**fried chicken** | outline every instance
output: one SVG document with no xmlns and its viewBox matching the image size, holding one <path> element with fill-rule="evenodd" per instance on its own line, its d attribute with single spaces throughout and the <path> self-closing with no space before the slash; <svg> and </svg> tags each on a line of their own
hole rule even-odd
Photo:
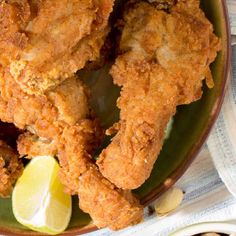
<svg viewBox="0 0 236 236">
<path fill-rule="evenodd" d="M 111 143 L 101 154 L 97 162 L 102 175 L 121 189 L 135 189 L 142 185 L 149 176 L 163 144 L 164 132 L 168 122 L 175 113 L 178 105 L 188 104 L 201 98 L 204 78 L 209 88 L 214 86 L 209 66 L 214 60 L 221 47 L 220 40 L 214 35 L 212 26 L 200 8 L 198 0 L 179 0 L 177 4 L 170 9 L 170 13 L 156 9 L 153 5 L 143 2 L 136 4 L 134 8 L 128 10 L 124 16 L 124 27 L 120 44 L 120 49 L 122 53 L 117 59 L 111 70 L 115 85 L 122 86 L 121 95 L 117 103 L 121 111 L 120 116 L 119 129 Z"/>
<path fill-rule="evenodd" d="M 30 94 L 39 94 L 49 89 L 54 87 L 67 78 L 72 76 L 76 71 L 84 67 L 86 62 L 98 59 L 105 38 L 108 32 L 108 19 L 112 9 L 114 0 L 44 0 L 38 1 L 20 0 L 0 0 L 0 65 L 5 66 L 9 66 L 11 74 L 16 81 L 24 91 Z"/>
<path fill-rule="evenodd" d="M 95 150 L 100 145 L 103 133 L 98 121 L 94 117 L 88 103 L 88 93 L 81 81 L 73 76 L 76 71 L 84 67 L 86 62 L 96 60 L 108 31 L 107 22 L 114 0 L 42 0 L 38 1 L 20 0 L 0 0 L 0 119 L 5 122 L 13 123 L 19 128 L 27 131 L 18 137 L 18 150 L 21 156 L 33 157 L 39 155 L 50 155 L 57 156 L 61 167 L 60 178 L 65 187 L 65 191 L 72 195 L 78 194 L 80 208 L 90 214 L 97 227 L 109 227 L 115 230 L 137 223 L 142 220 L 143 208 L 130 190 L 139 187 L 149 176 L 163 143 L 164 131 L 169 119 L 175 114 L 177 105 L 188 104 L 201 98 L 202 92 L 202 83 L 205 78 L 209 87 L 213 86 L 209 65 L 213 62 L 220 48 L 220 40 L 214 35 L 212 26 L 199 8 L 199 0 L 179 0 L 177 4 L 171 8 L 175 1 L 152 1 L 156 4 L 138 1 L 125 14 L 123 31 L 120 44 L 121 55 L 117 59 L 111 70 L 115 83 L 123 88 L 118 103 L 121 112 L 119 124 L 115 124 L 109 131 L 118 130 L 110 145 L 102 152 L 97 162 L 99 170 L 92 157 Z M 20 173 L 21 162 L 12 158 L 13 164 L 9 165 L 6 157 L 0 158 L 0 173 L 1 181 L 19 168 Z M 3 196 L 7 194 L 14 181 L 14 174 L 9 186 L 5 185 L 7 189 L 3 189 Z M 168 9 L 168 13 L 157 8 Z M 16 161 L 20 166 L 13 165 Z"/>
<path fill-rule="evenodd" d="M 4 142 L 0 139 L 0 197 L 9 197 L 12 191 L 13 187 L 13 185 L 17 179 L 18 179 L 21 174 L 23 170 L 23 165 L 21 161 L 18 157 L 18 156 L 14 150 Z"/>
<path fill-rule="evenodd" d="M 97 121 L 92 116 L 88 104 L 87 92 L 81 81 L 75 78 L 69 78 L 53 90 L 48 91 L 45 95 L 29 95 L 22 90 L 12 77 L 9 71 L 3 69 L 0 78 L 0 119 L 4 121 L 13 123 L 19 128 L 29 130 L 18 138 L 18 151 L 22 156 L 27 155 L 31 156 L 38 155 L 57 155 L 61 167 L 60 178 L 65 187 L 65 191 L 70 194 L 79 194 L 81 209 L 90 214 L 92 218 L 98 227 L 109 227 L 112 229 L 119 229 L 138 222 L 142 219 L 143 210 L 135 197 L 129 192 L 119 190 L 102 176 L 92 159 L 93 152 L 100 143 L 102 136 L 102 132 Z M 87 191 L 92 188 L 98 188 L 91 191 Z M 106 209 L 106 215 L 101 209 Z M 96 209 L 93 205 L 96 204 Z"/>
<path fill-rule="evenodd" d="M 84 211 L 90 214 L 96 226 L 100 227 L 108 227 L 114 230 L 117 230 L 138 223 L 142 220 L 143 209 L 138 200 L 132 195 L 130 191 L 125 191 L 118 189 L 101 175 L 97 167 L 93 162 L 88 152 L 82 156 L 82 154 L 88 146 L 94 147 L 93 143 L 96 138 L 91 139 L 91 132 L 97 133 L 98 131 L 79 126 L 72 126 L 65 129 L 63 133 L 58 151 L 58 156 L 63 162 L 63 168 L 69 168 L 70 172 L 70 176 L 60 176 L 68 180 L 75 179 L 74 176 L 78 176 L 78 172 L 81 173 L 77 181 L 71 181 L 66 184 L 71 188 L 74 185 L 78 190 L 80 208 Z M 63 174 L 68 172 L 60 172 Z"/>
<path fill-rule="evenodd" d="M 0 2 L 0 29 L 2 33 L 0 39 L 0 119 L 5 122 L 14 123 L 18 128 L 28 130 L 18 138 L 18 150 L 21 155 L 31 157 L 38 155 L 57 155 L 61 167 L 60 178 L 65 187 L 65 191 L 70 194 L 79 194 L 81 209 L 90 214 L 95 223 L 99 227 L 109 227 L 113 229 L 119 229 L 138 222 L 142 219 L 143 209 L 136 198 L 128 191 L 119 190 L 101 175 L 92 158 L 93 152 L 100 143 L 102 136 L 102 131 L 97 121 L 92 116 L 88 104 L 86 90 L 80 81 L 74 77 L 70 78 L 78 69 L 83 68 L 86 62 L 96 60 L 108 30 L 107 23 L 109 15 L 112 9 L 113 0 L 76 0 L 70 1 L 66 0 L 20 1 L 9 0 Z"/>
<path fill-rule="evenodd" d="M 152 3 L 153 6 L 155 6 L 155 8 L 163 10 L 164 8 L 164 10 L 168 10 L 175 5 L 178 0 L 147 0 L 151 3 Z"/>
</svg>

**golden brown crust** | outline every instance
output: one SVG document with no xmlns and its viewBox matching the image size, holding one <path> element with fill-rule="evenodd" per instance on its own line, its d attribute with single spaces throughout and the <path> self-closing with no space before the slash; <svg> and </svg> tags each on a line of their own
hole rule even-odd
<svg viewBox="0 0 236 236">
<path fill-rule="evenodd" d="M 27 0 L 17 1 L 1 1 L 0 4 L 0 66 L 4 66 L 8 64 L 10 60 L 14 60 L 17 56 L 20 51 L 24 49 L 28 41 L 27 35 L 21 31 L 29 20 L 30 12 L 29 6 Z"/>
<path fill-rule="evenodd" d="M 3 30 L 0 34 L 0 63 L 6 65 L 5 61 L 11 61 L 9 66 L 11 74 L 23 90 L 30 94 L 35 93 L 43 93 L 44 91 L 54 87 L 67 78 L 72 76 L 76 71 L 84 67 L 87 61 L 93 61 L 98 59 L 102 45 L 108 32 L 107 23 L 108 25 L 108 19 L 113 7 L 113 0 L 75 0 L 71 1 L 67 0 L 44 0 L 39 3 L 23 0 L 19 5 L 18 1 L 1 1 L 0 10 L 1 15 L 0 20 Z"/>
<path fill-rule="evenodd" d="M 30 1 L 29 9 L 25 7 L 25 11 L 29 12 L 29 18 L 19 25 L 17 19 L 13 17 L 10 27 L 15 24 L 16 28 L 11 32 L 15 33 L 23 32 L 22 35 L 27 35 L 26 43 L 21 46 L 15 44 L 11 53 L 7 52 L 8 58 L 1 64 L 0 73 L 0 119 L 6 122 L 12 122 L 19 128 L 29 130 L 18 138 L 18 149 L 21 155 L 30 155 L 29 158 L 38 155 L 57 155 L 61 167 L 60 178 L 67 192 L 71 194 L 80 194 L 80 203 L 81 209 L 89 213 L 99 227 L 109 227 L 113 229 L 119 229 L 138 222 L 142 219 L 143 208 L 139 204 L 137 199 L 129 192 L 125 192 L 118 189 L 100 174 L 92 158 L 93 151 L 100 143 L 103 133 L 97 121 L 91 117 L 86 90 L 80 81 L 75 78 L 66 79 L 85 64 L 89 60 L 94 60 L 98 57 L 100 48 L 107 33 L 107 20 L 112 8 L 113 0 L 45 0 L 40 2 Z M 21 8 L 14 8 L 14 1 L 2 1 L 5 3 L 0 6 L 0 12 L 9 7 L 14 9 L 14 14 L 20 14 Z M 4 14 L 1 19 L 6 20 Z M 107 214 L 103 211 L 106 207 Z M 27 7 L 28 1 L 24 1 Z M 94 191 L 86 191 L 91 188 Z"/>
<path fill-rule="evenodd" d="M 9 197 L 12 191 L 14 183 L 18 179 L 21 174 L 23 170 L 23 165 L 17 154 L 13 150 L 13 149 L 0 139 L 0 197 Z"/>
<path fill-rule="evenodd" d="M 79 179 L 82 174 L 86 172 L 89 166 L 93 163 L 92 156 L 95 148 L 99 146 L 102 135 L 99 125 L 96 121 L 86 119 L 82 120 L 82 119 L 75 124 L 76 125 L 66 127 L 63 132 L 59 138 L 58 145 L 58 155 L 60 163 L 62 167 L 60 174 L 60 178 L 62 182 L 65 186 L 68 193 L 73 194 L 77 194 L 80 182 Z"/>
<path fill-rule="evenodd" d="M 29 95 L 22 91 L 19 86 L 14 80 L 9 73 L 5 72 L 0 79 L 0 90 L 1 94 L 0 98 L 0 117 L 2 121 L 13 123 L 18 127 L 30 131 L 33 135 L 26 133 L 20 136 L 18 140 L 18 149 L 21 155 L 32 155 L 32 156 L 44 154 L 57 154 L 58 147 L 61 136 L 66 128 L 75 125 L 80 126 L 76 123 L 89 117 L 89 112 L 86 92 L 81 82 L 74 77 L 67 80 L 55 89 L 44 95 Z M 80 155 L 86 155 L 86 150 L 82 150 Z M 76 177 L 80 175 L 80 173 L 76 173 Z"/>
<path fill-rule="evenodd" d="M 65 125 L 71 125 L 76 123 L 78 119 L 85 118 L 89 113 L 87 105 L 87 96 L 84 88 L 80 81 L 74 77 L 62 83 L 60 86 L 44 95 L 29 95 L 22 91 L 19 86 L 10 75 L 9 71 L 5 70 L 0 77 L 0 92 L 1 90 L 0 108 L 1 120 L 9 123 L 13 123 L 21 129 L 29 129 L 33 134 L 37 129 L 37 135 L 43 138 L 50 139 L 60 133 Z M 71 93 L 71 97 L 67 95 Z"/>
<path fill-rule="evenodd" d="M 179 0 L 149 0 L 149 1 L 156 9 L 163 10 L 168 10 L 172 8 L 177 2 Z"/>
<path fill-rule="evenodd" d="M 40 156 L 44 156 L 48 155 L 55 156 L 57 155 L 57 143 L 53 140 L 45 139 L 41 138 L 35 134 L 33 134 L 29 132 L 25 132 L 18 137 L 17 144 L 17 148 L 22 157 L 30 159 L 33 157 Z"/>
<path fill-rule="evenodd" d="M 97 163 L 102 174 L 119 188 L 126 189 L 134 189 L 140 186 L 149 177 L 155 161 L 162 147 L 165 128 L 170 118 L 175 114 L 177 105 L 188 104 L 201 98 L 203 80 L 207 77 L 207 83 L 211 88 L 213 84 L 209 66 L 214 60 L 220 48 L 220 41 L 213 33 L 213 27 L 199 7 L 199 1 L 180 1 L 168 13 L 158 10 L 150 4 L 143 2 L 139 3 L 125 14 L 124 19 L 125 24 L 120 43 L 120 47 L 123 54 L 118 57 L 110 72 L 116 85 L 122 86 L 122 91 L 117 103 L 121 110 L 120 117 L 120 129 L 110 144 L 101 154 Z"/>
<path fill-rule="evenodd" d="M 5 73 L 1 80 L 1 84 L 0 89 L 1 93 L 0 106 L 0 117 L 2 121 L 13 123 L 18 127 L 22 129 L 26 129 L 33 134 L 26 133 L 20 136 L 18 140 L 18 151 L 22 156 L 27 155 L 35 156 L 36 155 L 43 155 L 58 154 L 58 149 L 60 149 L 59 158 L 61 163 L 62 169 L 65 173 L 70 172 L 66 175 L 68 179 L 62 178 L 63 183 L 68 184 L 68 188 L 71 188 L 71 193 L 76 194 L 77 188 L 73 188 L 81 172 L 74 172 L 67 169 L 65 160 L 68 158 L 67 163 L 74 159 L 70 150 L 72 144 L 80 150 L 80 154 L 74 162 L 71 161 L 72 168 L 76 164 L 76 160 L 82 160 L 87 157 L 87 151 L 91 151 L 91 147 L 87 142 L 89 139 L 94 140 L 94 131 L 98 131 L 98 123 L 85 119 L 91 115 L 89 113 L 87 97 L 85 89 L 80 81 L 74 77 L 65 81 L 55 89 L 44 95 L 28 95 L 21 90 L 18 84 L 14 81 L 9 73 Z M 74 133 L 75 137 L 63 134 L 72 126 L 79 131 Z M 63 149 L 67 149 L 67 154 L 65 158 Z M 88 132 L 89 137 L 85 136 Z M 95 144 L 92 148 L 96 148 Z M 72 179 L 72 172 L 74 177 Z"/>
<path fill-rule="evenodd" d="M 77 194 L 80 190 L 83 196 L 80 202 L 82 210 L 90 213 L 95 222 L 103 222 L 102 226 L 117 229 L 136 223 L 142 218 L 142 208 L 131 194 L 129 198 L 118 190 L 97 172 L 90 172 L 90 168 L 97 169 L 93 163 L 92 156 L 94 150 L 100 143 L 103 133 L 97 121 L 92 119 L 87 119 L 90 115 L 87 102 L 87 94 L 82 84 L 74 78 L 67 80 L 60 86 L 44 95 L 28 95 L 21 90 L 14 80 L 12 80 L 9 73 L 5 73 L 1 80 L 0 89 L 1 93 L 0 100 L 0 118 L 5 121 L 15 123 L 18 127 L 27 129 L 31 131 L 21 135 L 18 140 L 18 149 L 21 155 L 57 155 L 61 166 L 60 179 L 65 186 L 65 190 L 71 194 Z M 99 209 L 96 214 L 92 200 L 97 198 L 97 191 L 100 191 L 104 196 L 108 195 L 119 202 L 106 200 L 100 203 L 104 210 L 109 201 L 111 210 L 108 215 L 102 214 Z M 86 197 L 84 190 L 89 186 L 94 185 L 88 181 L 95 179 L 98 190 L 92 192 Z M 121 214 L 117 220 L 111 221 L 111 216 L 113 220 L 118 217 L 116 211 Z M 86 176 L 87 181 L 80 182 L 80 179 Z M 75 113 L 74 106 L 79 106 Z M 112 189 L 106 187 L 107 185 L 112 186 Z M 126 207 L 120 208 L 125 203 Z M 71 97 L 77 97 L 77 99 L 71 99 Z M 69 92 L 71 96 L 66 96 Z"/>
<path fill-rule="evenodd" d="M 140 60 L 141 70 L 135 67 L 129 67 L 128 63 L 124 65 L 121 60 L 113 68 L 113 72 L 116 73 L 116 77 L 125 78 L 126 80 L 117 105 L 121 108 L 121 117 L 120 128 L 117 134 L 112 140 L 111 144 L 102 152 L 97 162 L 101 172 L 105 176 L 109 178 L 117 186 L 127 189 L 131 189 L 135 187 L 147 178 L 156 159 L 156 154 L 161 151 L 164 132 L 165 128 L 171 116 L 175 115 L 176 107 L 174 102 L 177 93 L 177 89 L 172 83 L 165 70 L 156 65 L 153 65 Z"/>
<path fill-rule="evenodd" d="M 209 87 L 213 85 L 209 65 L 215 58 L 220 46 L 219 40 L 213 33 L 212 26 L 199 8 L 199 0 L 179 0 L 177 5 L 170 10 L 170 14 L 157 9 L 148 3 L 139 3 L 125 15 L 125 24 L 120 46 L 123 53 L 117 60 L 111 71 L 115 83 L 122 86 L 121 96 L 118 101 L 118 105 L 121 110 L 121 121 L 108 132 L 118 131 L 110 145 L 102 153 L 98 161 L 101 175 L 92 158 L 93 150 L 99 146 L 102 136 L 102 131 L 97 121 L 92 119 L 87 100 L 86 90 L 82 84 L 74 78 L 66 79 L 87 62 L 97 58 L 107 32 L 107 20 L 112 8 L 113 0 L 70 0 L 20 1 L 1 1 L 0 10 L 0 21 L 7 30 L 5 34 L 0 34 L 0 64 L 0 118 L 4 121 L 14 123 L 18 128 L 30 130 L 18 138 L 18 149 L 22 155 L 57 155 L 61 166 L 60 178 L 69 194 L 80 194 L 80 208 L 90 214 L 98 227 L 109 227 L 115 230 L 137 223 L 142 219 L 143 208 L 131 192 L 117 188 L 132 189 L 141 185 L 149 176 L 157 155 L 161 150 L 165 128 L 171 116 L 175 114 L 177 105 L 187 104 L 200 98 L 202 83 L 206 76 Z M 11 181 L 15 180 L 21 169 L 17 158 L 12 158 L 12 165 L 7 165 L 7 158 L 0 157 L 0 176 L 6 188 L 2 190 L 2 195 L 7 195 L 13 184 L 7 177 L 12 173 Z M 10 47 L 5 51 L 5 46 L 9 43 Z M 5 18 L 11 19 L 11 25 Z"/>
<path fill-rule="evenodd" d="M 91 154 L 93 153 L 94 147 L 98 146 L 100 140 L 98 136 L 100 133 L 99 128 L 95 121 L 87 120 L 82 120 L 75 125 L 65 128 L 62 135 L 61 135 L 58 147 L 58 155 L 62 168 L 60 174 L 60 178 L 62 182 L 66 187 L 66 191 L 72 194 L 78 193 L 79 197 L 80 208 L 84 211 L 90 214 L 95 224 L 99 227 L 108 227 L 112 229 L 117 230 L 139 222 L 142 218 L 143 213 L 143 209 L 136 198 L 131 193 L 126 194 L 121 190 L 118 189 L 101 175 L 93 162 Z"/>
<path fill-rule="evenodd" d="M 118 230 L 131 225 L 139 223 L 142 220 L 143 210 L 141 206 L 138 202 L 136 198 L 132 195 L 130 191 L 124 191 L 118 189 L 101 175 L 98 169 L 93 165 L 80 177 L 79 194 L 79 204 L 81 209 L 86 212 L 90 214 L 94 220 L 95 225 L 100 228 L 109 226 L 113 230 Z"/>
</svg>

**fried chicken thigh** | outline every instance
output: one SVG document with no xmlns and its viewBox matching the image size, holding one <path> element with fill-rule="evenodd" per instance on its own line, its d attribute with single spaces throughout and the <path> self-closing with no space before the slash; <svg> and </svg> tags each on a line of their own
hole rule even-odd
<svg viewBox="0 0 236 236">
<path fill-rule="evenodd" d="M 19 158 L 18 157 L 17 153 L 9 146 L 4 142 L 0 139 L 0 197 L 9 197 L 12 191 L 13 187 L 13 185 L 17 179 L 18 179 L 21 174 L 23 170 L 23 164 Z"/>
<path fill-rule="evenodd" d="M 7 69 L 2 71 L 0 78 L 0 120 L 13 123 L 19 128 L 29 130 L 18 138 L 18 150 L 21 155 L 28 155 L 29 157 L 37 155 L 57 155 L 61 167 L 60 178 L 65 187 L 66 192 L 70 194 L 78 194 L 81 201 L 79 201 L 81 209 L 90 214 L 95 223 L 99 227 L 109 227 L 112 229 L 119 229 L 138 222 L 142 219 L 142 208 L 135 197 L 129 192 L 118 189 L 101 175 L 97 167 L 93 162 L 92 157 L 93 152 L 100 143 L 102 136 L 102 132 L 96 120 L 92 116 L 88 104 L 88 100 L 86 90 L 81 82 L 74 77 L 66 80 L 56 88 L 47 92 L 45 95 L 29 95 L 22 90 L 12 77 Z"/>
<path fill-rule="evenodd" d="M 3 66 L 9 66 L 11 75 L 25 92 L 32 94 L 39 94 L 49 89 L 54 87 L 67 78 L 72 76 L 76 71 L 84 67 L 86 62 L 98 59 L 101 47 L 108 32 L 108 19 L 112 9 L 114 0 L 42 0 L 38 1 L 20 0 L 0 0 L 0 64 Z"/>
<path fill-rule="evenodd" d="M 111 70 L 115 85 L 122 86 L 121 95 L 117 103 L 121 111 L 120 116 L 119 129 L 111 143 L 101 154 L 97 163 L 102 174 L 119 188 L 126 189 L 135 189 L 142 185 L 149 176 L 163 144 L 164 132 L 168 122 L 175 113 L 177 105 L 188 104 L 201 98 L 204 78 L 209 88 L 214 85 L 209 66 L 214 60 L 221 47 L 220 40 L 214 35 L 212 26 L 200 8 L 198 0 L 179 0 L 169 13 L 156 9 L 153 5 L 143 2 L 137 4 L 126 12 L 124 18 L 124 27 L 120 44 L 120 49 L 122 53 L 117 59 Z"/>
</svg>

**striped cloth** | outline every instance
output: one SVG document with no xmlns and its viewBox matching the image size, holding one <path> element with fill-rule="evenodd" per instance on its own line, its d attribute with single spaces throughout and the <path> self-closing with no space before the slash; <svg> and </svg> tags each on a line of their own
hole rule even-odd
<svg viewBox="0 0 236 236">
<path fill-rule="evenodd" d="M 207 143 L 213 160 L 217 170 L 222 180 L 225 184 L 231 193 L 236 197 L 236 45 L 234 45 L 232 49 L 232 78 L 228 87 L 221 113 L 215 126 L 215 127 L 210 136 Z M 231 29 L 232 34 L 236 35 L 236 0 L 228 0 L 228 7 L 230 15 Z"/>
<path fill-rule="evenodd" d="M 236 0 L 227 0 L 229 14 L 230 16 L 231 32 L 234 35 L 236 35 Z"/>
<path fill-rule="evenodd" d="M 233 47 L 233 77 L 230 83 L 223 106 L 222 111 L 216 124 L 204 148 L 191 166 L 181 179 L 175 185 L 184 190 L 185 194 L 183 202 L 177 211 L 165 217 L 158 217 L 154 214 L 149 217 L 146 211 L 144 222 L 140 224 L 118 232 L 113 232 L 107 229 L 104 229 L 88 234 L 88 236 L 141 236 L 145 235 L 150 236 L 165 236 L 169 235 L 175 231 L 190 225 L 205 222 L 220 222 L 224 221 L 236 223 L 236 138 L 236 46 Z M 232 34 L 236 34 L 236 0 L 227 0 L 230 16 Z"/>
<path fill-rule="evenodd" d="M 217 170 L 222 180 L 225 184 L 231 193 L 236 197 L 236 60 L 232 60 L 232 69 L 233 77 L 230 82 L 225 98 L 221 113 L 215 126 L 215 127 L 210 136 L 207 143 L 213 160 Z M 233 58 L 236 58 L 236 46 L 233 46 Z"/>
</svg>

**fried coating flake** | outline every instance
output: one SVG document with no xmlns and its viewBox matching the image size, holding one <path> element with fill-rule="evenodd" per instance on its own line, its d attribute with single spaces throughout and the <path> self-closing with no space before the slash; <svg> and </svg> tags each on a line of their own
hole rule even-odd
<svg viewBox="0 0 236 236">
<path fill-rule="evenodd" d="M 116 230 L 137 223 L 142 219 L 143 209 L 136 198 L 131 193 L 127 194 L 118 189 L 100 174 L 92 158 L 93 152 L 99 145 L 103 136 L 103 133 L 96 119 L 92 118 L 88 104 L 88 99 L 86 90 L 81 81 L 75 78 L 70 78 L 54 89 L 49 91 L 44 95 L 29 95 L 23 91 L 7 71 L 0 78 L 0 119 L 4 121 L 14 123 L 18 128 L 29 130 L 18 138 L 18 151 L 22 156 L 29 155 L 29 158 L 38 155 L 57 155 L 61 168 L 59 176 L 61 181 L 65 187 L 66 192 L 73 195 L 77 194 L 81 195 L 80 200 L 81 209 L 90 214 L 94 221 L 98 227 L 109 227 Z M 89 192 L 86 189 L 96 184 L 97 191 Z M 98 190 L 102 196 L 109 196 L 109 198 L 102 199 L 97 196 Z M 110 213 L 106 215 L 100 209 L 107 209 Z M 94 209 L 94 205 L 98 204 L 100 208 Z"/>
<path fill-rule="evenodd" d="M 108 32 L 108 19 L 113 7 L 113 0 L 60 0 L 26 1 L 28 0 L 16 1 L 13 0 L 9 1 L 1 0 L 0 3 L 0 63 L 5 65 L 10 62 L 9 66 L 11 74 L 23 90 L 30 94 L 41 93 L 56 86 L 65 79 L 70 77 L 78 70 L 84 67 L 86 62 L 98 59 L 102 45 Z"/>
<path fill-rule="evenodd" d="M 18 179 L 21 174 L 23 170 L 23 165 L 16 152 L 9 146 L 4 142 L 0 139 L 0 197 L 9 197 L 12 191 L 14 183 Z"/>
<path fill-rule="evenodd" d="M 133 225 L 139 223 L 141 220 L 142 211 L 139 203 L 137 199 L 132 195 L 130 191 L 119 190 L 112 184 L 102 176 L 97 167 L 91 166 L 85 174 L 80 177 L 79 194 L 80 204 L 80 208 L 89 213 L 93 217 L 95 225 L 101 228 L 110 225 L 110 228 L 114 230 L 122 229 L 126 226 Z"/>
<path fill-rule="evenodd" d="M 96 148 L 100 145 L 103 133 L 98 121 L 92 115 L 88 103 L 88 96 L 85 86 L 72 75 L 79 69 L 83 68 L 86 62 L 96 60 L 108 31 L 107 22 L 114 0 L 48 0 L 36 1 L 0 0 L 0 119 L 5 122 L 14 123 L 18 128 L 28 130 L 18 138 L 18 151 L 22 156 L 51 155 L 57 156 L 61 167 L 60 178 L 65 187 L 66 192 L 73 195 L 78 193 L 80 208 L 90 214 L 97 227 L 108 227 L 117 230 L 142 221 L 143 208 L 130 190 L 139 187 L 149 176 L 156 158 L 162 147 L 165 128 L 169 120 L 175 113 L 177 105 L 188 104 L 201 98 L 203 80 L 206 79 L 208 87 L 213 87 L 213 82 L 209 67 L 220 49 L 220 40 L 214 35 L 212 26 L 199 7 L 199 0 L 180 0 L 174 7 L 175 1 L 153 1 L 159 4 L 138 1 L 125 13 L 123 31 L 120 44 L 121 55 L 117 59 L 111 70 L 115 83 L 123 88 L 117 103 L 121 111 L 121 120 L 108 133 L 117 132 L 111 143 L 102 153 L 97 162 L 99 169 L 95 164 L 92 157 Z M 0 156 L 0 180 L 6 188 L 1 191 L 6 196 L 13 183 L 15 174 L 9 180 L 10 172 L 18 173 L 15 159 L 8 163 L 9 159 Z M 168 9 L 168 13 L 157 8 Z"/>
</svg>

